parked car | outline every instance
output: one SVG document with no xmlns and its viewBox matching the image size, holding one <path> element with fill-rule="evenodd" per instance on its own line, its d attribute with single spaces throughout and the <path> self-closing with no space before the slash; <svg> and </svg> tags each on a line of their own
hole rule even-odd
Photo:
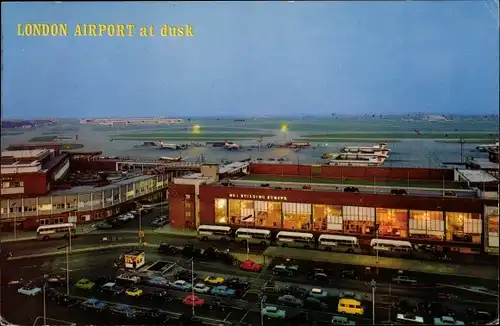
<svg viewBox="0 0 500 326">
<path fill-rule="evenodd" d="M 89 299 L 85 301 L 81 304 L 83 309 L 85 310 L 90 309 L 102 312 L 103 311 L 107 309 L 107 305 L 103 302 L 95 298 L 89 298 Z"/>
<path fill-rule="evenodd" d="M 324 310 L 328 309 L 328 305 L 317 298 L 311 297 L 306 297 L 303 302 L 303 306 L 305 309 L 318 310 Z"/>
<path fill-rule="evenodd" d="M 29 296 L 35 296 L 41 293 L 42 291 L 42 289 L 31 284 L 28 284 L 18 289 L 18 293 Z"/>
<path fill-rule="evenodd" d="M 158 248 L 158 252 L 163 254 L 176 255 L 180 252 L 179 248 L 175 246 L 173 246 L 167 243 L 161 243 Z"/>
<path fill-rule="evenodd" d="M 72 307 L 77 305 L 81 302 L 77 299 L 69 296 L 65 294 L 61 294 L 61 295 L 54 298 L 53 299 L 57 304 L 66 307 Z"/>
<path fill-rule="evenodd" d="M 213 285 L 219 285 L 224 283 L 224 278 L 215 276 L 207 276 L 206 278 L 205 276 L 204 282 Z"/>
<path fill-rule="evenodd" d="M 277 319 L 285 319 L 286 315 L 286 314 L 285 310 L 278 309 L 277 307 L 273 306 L 267 306 L 263 308 L 261 312 L 262 315 L 268 318 Z"/>
<path fill-rule="evenodd" d="M 125 293 L 128 296 L 135 297 L 139 297 L 143 295 L 144 291 L 141 289 L 137 287 L 133 287 L 126 290 Z"/>
<path fill-rule="evenodd" d="M 170 284 L 170 287 L 177 290 L 186 291 L 190 291 L 192 287 L 191 283 L 189 283 L 183 280 L 177 280 Z"/>
<path fill-rule="evenodd" d="M 127 273 L 126 273 L 119 275 L 115 278 L 118 280 L 127 282 L 138 283 L 141 281 L 141 278 L 138 276 Z"/>
<path fill-rule="evenodd" d="M 248 290 L 249 289 L 251 285 L 249 282 L 243 281 L 237 278 L 228 278 L 230 279 L 226 279 L 224 284 L 230 288 L 235 290 L 244 291 Z"/>
<path fill-rule="evenodd" d="M 308 273 L 308 278 L 317 281 L 328 281 L 332 279 L 323 269 L 319 268 L 315 268 Z"/>
<path fill-rule="evenodd" d="M 314 298 L 321 299 L 326 298 L 328 295 L 328 293 L 322 289 L 320 288 L 312 288 L 310 292 L 309 291 L 309 296 Z"/>
<path fill-rule="evenodd" d="M 172 295 L 167 292 L 163 290 L 154 290 L 156 291 L 151 291 L 147 293 L 146 298 L 150 299 L 151 300 L 156 300 L 161 301 L 168 302 L 172 301 L 173 297 Z"/>
<path fill-rule="evenodd" d="M 494 319 L 491 313 L 484 311 L 472 308 L 468 308 L 466 311 L 465 318 L 466 316 L 467 321 L 473 324 L 486 324 L 486 323 L 491 321 Z"/>
<path fill-rule="evenodd" d="M 444 316 L 440 317 L 436 317 L 435 316 L 433 325 L 465 325 L 465 323 L 463 321 L 457 320 L 453 317 L 449 316 Z"/>
<path fill-rule="evenodd" d="M 244 260 L 240 265 L 240 269 L 245 271 L 249 271 L 260 272 L 262 268 L 261 265 L 256 263 L 252 260 Z"/>
<path fill-rule="evenodd" d="M 355 187 L 347 187 L 342 191 L 346 192 L 355 193 L 359 193 L 359 189 Z"/>
<path fill-rule="evenodd" d="M 183 303 L 187 305 L 192 306 L 198 307 L 203 305 L 205 302 L 205 300 L 194 295 L 188 295 L 183 299 Z"/>
<path fill-rule="evenodd" d="M 359 278 L 356 274 L 354 270 L 348 269 L 350 270 L 342 270 L 340 274 L 341 279 L 342 278 L 353 279 L 359 279 Z"/>
<path fill-rule="evenodd" d="M 281 276 L 286 276 L 290 277 L 293 275 L 293 271 L 287 268 L 285 265 L 281 264 L 280 265 L 276 265 L 272 270 L 272 272 L 274 275 Z"/>
<path fill-rule="evenodd" d="M 234 296 L 235 294 L 235 290 L 231 289 L 224 285 L 218 285 L 220 286 L 216 286 L 211 289 L 210 293 L 217 296 Z"/>
<path fill-rule="evenodd" d="M 95 228 L 99 230 L 106 230 L 113 229 L 114 227 L 114 225 L 109 223 L 110 222 L 103 221 L 105 222 L 102 222 L 95 224 Z"/>
<path fill-rule="evenodd" d="M 336 325 L 356 325 L 356 322 L 347 318 L 343 316 L 333 316 L 331 322 L 331 324 Z"/>
<path fill-rule="evenodd" d="M 82 278 L 84 279 L 80 279 L 74 286 L 80 289 L 90 290 L 94 288 L 95 287 L 95 283 L 89 280 L 90 279 Z"/>
<path fill-rule="evenodd" d="M 51 285 L 60 286 L 64 286 L 68 283 L 66 283 L 66 278 L 58 275 L 50 275 L 46 277 L 46 282 Z"/>
<path fill-rule="evenodd" d="M 407 191 L 404 189 L 392 189 L 390 193 L 393 195 L 407 195 Z"/>
<path fill-rule="evenodd" d="M 158 276 L 159 277 L 154 277 L 146 282 L 150 285 L 151 285 L 159 287 L 169 287 L 170 285 L 170 283 L 166 278 Z"/>
<path fill-rule="evenodd" d="M 338 297 L 340 298 L 338 299 L 342 299 L 344 298 L 349 299 L 353 299 L 358 301 L 362 301 L 362 300 L 361 296 L 353 292 L 347 291 L 343 292 L 340 292 Z"/>
<path fill-rule="evenodd" d="M 292 307 L 300 307 L 303 305 L 303 301 L 294 297 L 293 295 L 285 295 L 278 298 L 277 301 L 279 304 Z"/>
<path fill-rule="evenodd" d="M 128 305 L 124 304 L 118 304 L 120 305 L 115 305 L 110 307 L 109 309 L 112 313 L 124 316 L 130 319 L 136 318 L 137 314 L 137 313 L 133 308 Z"/>
<path fill-rule="evenodd" d="M 233 308 L 233 304 L 231 304 L 230 300 L 229 302 L 223 301 L 219 298 L 216 299 L 208 303 L 208 305 L 209 309 L 213 310 L 217 310 L 223 312 L 229 310 Z"/>
<path fill-rule="evenodd" d="M 209 293 L 210 289 L 210 287 L 209 287 L 203 283 L 198 283 L 194 285 L 193 290 L 194 292 L 198 293 L 202 293 L 204 294 Z"/>
<path fill-rule="evenodd" d="M 408 276 L 400 275 L 393 278 L 392 281 L 398 284 L 406 284 L 413 285 L 417 284 L 417 280 Z"/>
<path fill-rule="evenodd" d="M 105 284 L 100 288 L 101 293 L 102 292 L 106 292 L 110 293 L 114 295 L 118 295 L 123 293 L 124 292 L 124 288 L 120 286 L 113 282 L 110 282 Z"/>
</svg>

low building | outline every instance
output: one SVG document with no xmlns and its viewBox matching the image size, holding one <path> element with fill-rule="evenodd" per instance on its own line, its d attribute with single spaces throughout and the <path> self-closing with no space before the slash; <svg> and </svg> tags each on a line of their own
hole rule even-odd
<svg viewBox="0 0 500 326">
<path fill-rule="evenodd" d="M 1 154 L 1 196 L 8 196 L 33 195 L 45 195 L 50 191 L 52 183 L 59 180 L 64 177 L 69 170 L 69 154 L 65 153 L 60 153 L 58 149 L 34 148 L 35 149 L 13 150 L 3 151 Z"/>
<path fill-rule="evenodd" d="M 60 153 L 58 148 L 31 148 L 2 152 L 1 168 L 2 180 L 0 207 L 0 224 L 3 230 L 12 228 L 25 229 L 35 229 L 41 225 L 71 222 L 82 223 L 104 219 L 135 208 L 137 201 L 152 201 L 161 200 L 166 197 L 166 188 L 168 184 L 168 174 L 151 171 L 130 171 L 124 172 L 116 170 L 117 160 L 96 160 L 98 153 Z"/>
<path fill-rule="evenodd" d="M 169 206 L 172 226 L 180 228 L 195 228 L 201 225 L 227 225 L 233 228 L 245 227 L 269 229 L 274 232 L 281 230 L 356 235 L 365 244 L 377 235 L 386 239 L 406 239 L 415 243 L 434 244 L 441 250 L 452 250 L 467 253 L 478 253 L 485 250 L 487 237 L 489 246 L 498 248 L 498 216 L 498 211 L 492 212 L 490 208 L 498 206 L 498 198 L 481 196 L 477 189 L 468 185 L 469 180 L 463 180 L 463 175 L 452 169 L 432 169 L 376 168 L 281 164 L 247 164 L 228 174 L 223 167 L 208 167 L 200 173 L 174 179 L 174 184 L 169 187 Z"/>
<path fill-rule="evenodd" d="M 183 119 L 178 119 L 156 118 L 98 118 L 93 119 L 84 119 L 80 120 L 80 124 L 91 124 L 108 126 L 123 125 L 156 125 L 173 124 L 184 123 Z"/>
</svg>

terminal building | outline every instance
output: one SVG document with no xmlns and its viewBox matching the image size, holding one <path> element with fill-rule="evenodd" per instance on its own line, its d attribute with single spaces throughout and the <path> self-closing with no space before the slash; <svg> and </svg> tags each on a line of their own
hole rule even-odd
<svg viewBox="0 0 500 326">
<path fill-rule="evenodd" d="M 117 119 L 109 118 L 97 118 L 95 119 L 84 119 L 80 120 L 80 124 L 94 124 L 108 126 L 112 126 L 119 125 L 117 126 L 130 125 L 154 125 L 161 124 L 159 125 L 170 124 L 176 124 L 185 122 L 183 119 L 178 119 L 156 118 L 115 118 Z"/>
<path fill-rule="evenodd" d="M 384 168 L 344 167 L 317 165 L 266 164 L 239 162 L 224 166 L 206 164 L 202 166 L 201 172 L 176 178 L 169 188 L 171 226 L 181 228 L 196 228 L 200 225 L 224 225 L 222 226 L 268 229 L 274 232 L 283 230 L 321 234 L 344 234 L 357 236 L 361 243 L 367 243 L 377 235 L 383 239 L 405 239 L 415 243 L 436 245 L 438 249 L 457 251 L 465 253 L 498 252 L 498 180 L 488 172 L 478 170 L 401 168 Z"/>
<path fill-rule="evenodd" d="M 99 153 L 65 153 L 59 151 L 59 145 L 48 145 L 15 146 L 1 153 L 1 182 L 0 223 L 2 230 L 17 229 L 34 229 L 42 225 L 72 222 L 83 223 L 106 219 L 135 208 L 138 201 L 160 201 L 166 197 L 166 189 L 170 176 L 157 170 L 118 169 L 118 160 L 99 159 Z"/>
</svg>

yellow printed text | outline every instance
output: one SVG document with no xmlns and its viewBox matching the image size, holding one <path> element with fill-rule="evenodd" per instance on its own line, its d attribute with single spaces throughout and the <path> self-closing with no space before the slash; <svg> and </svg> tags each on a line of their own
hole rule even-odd
<svg viewBox="0 0 500 326">
<path fill-rule="evenodd" d="M 37 23 L 31 24 L 17 24 L 17 35 L 20 36 L 68 36 L 68 24 L 58 24 L 52 23 L 53 24 L 44 23 Z"/>
<path fill-rule="evenodd" d="M 108 36 L 112 37 L 115 36 L 122 37 L 129 36 L 129 37 L 134 35 L 135 25 L 133 24 L 77 24 L 75 27 L 74 36 L 97 36 L 101 37 L 104 36 Z"/>
<path fill-rule="evenodd" d="M 191 24 L 187 24 L 175 26 L 166 24 L 164 25 L 163 25 L 160 31 L 161 36 L 168 37 L 192 37 L 194 36 L 194 32 L 193 28 Z"/>
</svg>

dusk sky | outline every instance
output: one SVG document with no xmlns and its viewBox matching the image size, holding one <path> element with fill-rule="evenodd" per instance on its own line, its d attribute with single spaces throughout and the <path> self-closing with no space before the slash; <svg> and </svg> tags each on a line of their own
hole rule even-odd
<svg viewBox="0 0 500 326">
<path fill-rule="evenodd" d="M 150 3 L 2 3 L 3 65 L 2 101 L 3 117 L 31 118 L 35 117 L 182 116 L 341 114 L 436 112 L 459 114 L 497 114 L 499 109 L 499 44 L 497 8 L 494 0 L 474 1 L 362 2 L 306 2 Z M 77 37 L 72 35 L 76 24 L 86 23 L 108 24 L 119 23 L 136 24 L 135 37 Z M 29 37 L 17 35 L 17 25 L 29 23 L 69 23 L 70 37 Z M 155 24 L 158 35 L 161 25 L 192 24 L 195 37 L 139 37 L 139 26 Z"/>
</svg>

